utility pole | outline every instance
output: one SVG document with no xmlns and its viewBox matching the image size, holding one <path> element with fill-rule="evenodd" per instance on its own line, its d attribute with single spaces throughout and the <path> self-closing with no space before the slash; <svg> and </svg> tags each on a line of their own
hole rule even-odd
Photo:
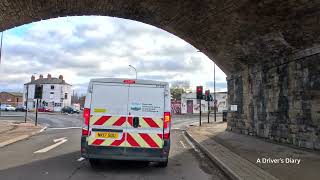
<svg viewBox="0 0 320 180">
<path fill-rule="evenodd" d="M 215 69 L 215 62 L 214 64 L 214 120 L 216 123 L 216 84 Z"/>
</svg>

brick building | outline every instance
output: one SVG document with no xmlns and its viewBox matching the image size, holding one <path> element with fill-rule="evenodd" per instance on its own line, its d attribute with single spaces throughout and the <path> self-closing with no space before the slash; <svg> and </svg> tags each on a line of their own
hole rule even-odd
<svg viewBox="0 0 320 180">
<path fill-rule="evenodd" d="M 23 104 L 23 93 L 15 92 L 1 92 L 0 95 L 0 100 L 1 104 L 6 104 L 14 106 L 21 105 Z"/>
</svg>

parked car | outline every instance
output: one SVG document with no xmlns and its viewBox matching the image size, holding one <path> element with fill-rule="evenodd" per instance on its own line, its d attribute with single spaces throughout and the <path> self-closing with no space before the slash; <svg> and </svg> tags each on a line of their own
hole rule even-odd
<svg viewBox="0 0 320 180">
<path fill-rule="evenodd" d="M 38 112 L 52 112 L 54 111 L 46 107 L 40 107 L 39 109 L 38 107 Z"/>
<path fill-rule="evenodd" d="M 4 111 L 6 106 L 8 105 L 6 104 L 1 104 L 0 109 L 2 111 Z"/>
<path fill-rule="evenodd" d="M 1 110 L 8 111 L 15 111 L 16 108 L 10 105 L 9 105 L 3 104 L 5 105 L 1 105 Z"/>
<path fill-rule="evenodd" d="M 18 105 L 15 110 L 15 111 L 19 111 L 24 112 L 27 110 L 26 106 L 20 105 Z"/>
<path fill-rule="evenodd" d="M 61 109 L 61 113 L 65 113 L 72 114 L 76 113 L 79 114 L 80 112 L 80 111 L 74 108 L 69 106 L 66 106 Z"/>
</svg>

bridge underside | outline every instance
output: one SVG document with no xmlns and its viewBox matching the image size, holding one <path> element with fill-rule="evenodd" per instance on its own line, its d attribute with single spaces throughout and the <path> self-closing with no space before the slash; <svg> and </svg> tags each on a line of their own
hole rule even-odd
<svg viewBox="0 0 320 180">
<path fill-rule="evenodd" d="M 0 30 L 6 30 L 17 26 L 36 21 L 63 16 L 86 15 L 97 15 L 112 16 L 135 20 L 156 26 L 178 36 L 193 45 L 217 63 L 228 76 L 228 92 L 230 104 L 238 105 L 238 111 L 228 114 L 228 130 L 263 137 L 308 148 L 320 149 L 320 44 L 320 2 L 308 0 L 297 0 L 283 1 L 233 0 L 179 1 L 165 0 L 161 1 L 135 0 L 130 1 L 122 0 L 40 0 L 36 1 L 26 0 L 5 0 L 0 2 Z"/>
</svg>

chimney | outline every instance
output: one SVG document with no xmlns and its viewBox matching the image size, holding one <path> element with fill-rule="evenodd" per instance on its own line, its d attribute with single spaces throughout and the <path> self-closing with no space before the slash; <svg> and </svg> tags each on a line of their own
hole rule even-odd
<svg viewBox="0 0 320 180">
<path fill-rule="evenodd" d="M 51 79 L 52 75 L 51 77 L 51 74 L 48 74 L 47 77 L 49 79 Z"/>
<path fill-rule="evenodd" d="M 35 81 L 35 76 L 33 74 L 31 77 L 31 82 Z"/>
<path fill-rule="evenodd" d="M 63 76 L 61 75 L 59 75 L 59 79 L 62 80 L 63 80 Z"/>
<path fill-rule="evenodd" d="M 43 79 L 43 75 L 41 73 L 39 76 L 39 79 Z"/>
</svg>

